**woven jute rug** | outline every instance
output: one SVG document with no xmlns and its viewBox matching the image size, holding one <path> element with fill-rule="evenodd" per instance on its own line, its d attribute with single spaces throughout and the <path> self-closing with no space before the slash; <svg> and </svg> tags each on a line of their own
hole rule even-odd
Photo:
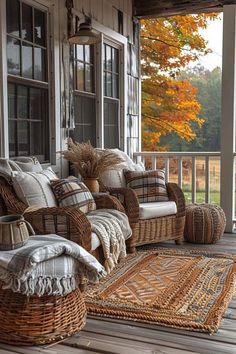
<svg viewBox="0 0 236 354">
<path fill-rule="evenodd" d="M 143 251 L 134 255 L 130 255 L 115 268 L 110 275 L 97 285 L 89 286 L 85 293 L 85 297 L 88 313 L 105 317 L 138 321 L 172 327 L 204 332 L 215 332 L 219 326 L 220 320 L 235 292 L 236 286 L 236 271 L 235 256 L 222 254 L 214 255 L 207 254 L 203 255 L 192 251 L 161 250 Z"/>
</svg>

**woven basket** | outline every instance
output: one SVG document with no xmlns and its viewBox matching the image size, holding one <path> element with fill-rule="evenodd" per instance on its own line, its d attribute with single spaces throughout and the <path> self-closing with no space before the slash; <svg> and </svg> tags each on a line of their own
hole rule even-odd
<svg viewBox="0 0 236 354">
<path fill-rule="evenodd" d="M 41 296 L 43 297 L 32 296 L 28 297 L 19 293 L 15 293 L 10 290 L 6 290 L 0 289 L 0 341 L 8 344 L 17 345 L 40 345 L 52 343 L 56 341 L 61 340 L 76 333 L 85 325 L 86 317 L 86 309 L 83 297 L 79 289 L 77 289 L 65 296 Z"/>
<path fill-rule="evenodd" d="M 186 207 L 186 214 L 185 233 L 184 231 L 185 238 L 188 242 L 204 244 L 209 244 L 217 242 L 220 239 L 224 232 L 226 223 L 225 213 L 224 213 L 223 209 L 216 205 L 208 204 L 191 204 Z"/>
</svg>

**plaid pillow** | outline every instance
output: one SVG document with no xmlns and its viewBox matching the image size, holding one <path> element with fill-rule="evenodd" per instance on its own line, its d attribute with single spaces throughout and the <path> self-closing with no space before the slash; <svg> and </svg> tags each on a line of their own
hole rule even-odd
<svg viewBox="0 0 236 354">
<path fill-rule="evenodd" d="M 96 209 L 96 205 L 93 197 L 91 193 L 85 185 L 81 182 L 79 182 L 77 178 L 73 179 L 61 179 L 55 180 L 50 183 L 55 196 L 57 200 L 59 206 L 67 206 L 76 205 L 84 213 L 88 213 L 88 212 Z"/>
<path fill-rule="evenodd" d="M 168 197 L 167 192 L 165 181 L 165 172 L 162 170 L 138 171 L 134 171 L 124 170 L 124 174 L 126 181 L 126 185 L 134 190 L 140 202 L 168 201 Z"/>
</svg>

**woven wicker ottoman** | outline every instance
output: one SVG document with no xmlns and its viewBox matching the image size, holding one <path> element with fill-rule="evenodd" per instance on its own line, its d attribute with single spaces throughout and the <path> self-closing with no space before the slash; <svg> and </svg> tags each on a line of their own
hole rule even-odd
<svg viewBox="0 0 236 354">
<path fill-rule="evenodd" d="M 216 205 L 208 204 L 191 204 L 186 207 L 186 212 L 185 231 L 184 233 L 186 241 L 194 243 L 207 244 L 215 243 L 220 239 L 224 232 L 225 228 L 226 220 L 225 215 L 223 209 Z"/>
<path fill-rule="evenodd" d="M 40 297 L 36 296 L 28 296 L 2 289 L 2 283 L 0 283 L 0 341 L 4 343 L 15 345 L 40 345 L 52 343 L 63 339 L 76 333 L 85 325 L 86 317 L 86 308 L 82 293 L 77 289 L 65 296 L 45 296 Z"/>
</svg>

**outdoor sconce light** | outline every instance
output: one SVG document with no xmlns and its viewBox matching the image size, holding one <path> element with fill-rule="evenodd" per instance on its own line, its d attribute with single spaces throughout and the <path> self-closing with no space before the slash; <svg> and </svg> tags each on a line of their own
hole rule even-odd
<svg viewBox="0 0 236 354">
<path fill-rule="evenodd" d="M 77 44 L 86 45 L 95 44 L 99 42 L 100 42 L 100 38 L 98 34 L 97 34 L 93 31 L 90 23 L 86 22 L 79 24 L 79 28 L 77 32 L 73 35 L 69 37 L 69 43 L 72 44 Z"/>
<path fill-rule="evenodd" d="M 68 21 L 68 40 L 70 44 L 75 44 L 86 45 L 95 44 L 99 42 L 100 42 L 100 36 L 94 31 L 93 30 L 91 24 L 91 20 L 89 17 L 85 16 L 85 22 L 80 24 L 79 29 L 75 28 L 77 29 L 73 35 L 73 11 L 72 13 L 73 5 L 73 0 L 66 0 L 67 15 Z M 75 27 L 77 27 L 78 18 L 76 18 L 76 25 Z"/>
</svg>

